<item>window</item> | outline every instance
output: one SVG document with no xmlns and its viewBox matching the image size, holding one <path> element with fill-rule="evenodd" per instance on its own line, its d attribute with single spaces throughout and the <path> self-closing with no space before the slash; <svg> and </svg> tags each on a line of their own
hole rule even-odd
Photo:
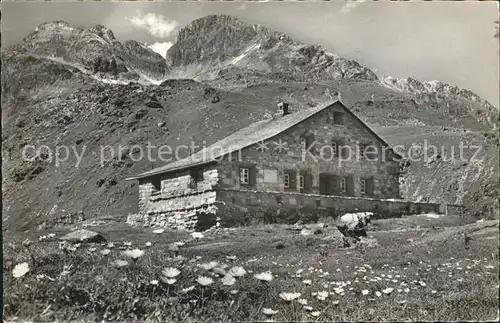
<svg viewBox="0 0 500 323">
<path fill-rule="evenodd" d="M 203 169 L 195 169 L 191 171 L 191 175 L 194 181 L 194 182 L 198 183 L 197 182 L 203 181 L 204 176 L 203 173 Z"/>
<path fill-rule="evenodd" d="M 243 184 L 250 184 L 250 173 L 249 168 L 240 168 L 240 183 Z"/>
<path fill-rule="evenodd" d="M 299 187 L 300 189 L 304 189 L 305 187 L 305 180 L 303 175 L 300 175 L 299 178 Z"/>
<path fill-rule="evenodd" d="M 296 189 L 297 181 L 297 174 L 295 170 L 284 170 L 284 188 L 287 189 Z"/>
<path fill-rule="evenodd" d="M 284 187 L 286 188 L 290 188 L 290 174 L 284 174 Z"/>
<path fill-rule="evenodd" d="M 303 150 L 306 150 L 307 148 L 307 143 L 306 138 L 300 138 L 300 145 Z"/>
<path fill-rule="evenodd" d="M 153 186 L 153 192 L 156 192 L 161 190 L 161 180 L 159 176 L 158 176 L 151 178 L 151 183 Z"/>
<path fill-rule="evenodd" d="M 333 115 L 334 120 L 333 121 L 334 124 L 344 124 L 344 114 L 340 112 L 334 112 Z"/>
<path fill-rule="evenodd" d="M 361 194 L 364 194 L 362 195 L 366 194 L 367 190 L 366 189 L 366 184 L 367 184 L 365 179 L 361 179 L 360 184 L 361 184 L 360 189 Z"/>
<path fill-rule="evenodd" d="M 331 146 L 332 148 L 332 154 L 333 156 L 337 156 L 337 142 L 333 141 Z"/>
<path fill-rule="evenodd" d="M 343 177 L 340 182 L 340 186 L 341 190 L 342 193 L 346 193 L 347 191 L 347 178 Z"/>
<path fill-rule="evenodd" d="M 366 156 L 364 156 L 365 152 L 365 146 L 363 145 L 359 145 L 359 156 L 362 158 Z"/>
</svg>

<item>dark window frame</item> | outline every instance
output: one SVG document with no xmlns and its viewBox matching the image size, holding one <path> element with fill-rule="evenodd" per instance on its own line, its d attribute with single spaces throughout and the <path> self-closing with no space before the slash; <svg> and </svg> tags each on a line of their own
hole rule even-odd
<svg viewBox="0 0 500 323">
<path fill-rule="evenodd" d="M 239 171 L 238 173 L 240 186 L 247 187 L 254 187 L 256 184 L 256 165 L 252 164 L 243 164 L 239 165 Z M 242 182 L 241 173 L 242 169 L 248 169 L 248 183 L 246 183 Z"/>
</svg>

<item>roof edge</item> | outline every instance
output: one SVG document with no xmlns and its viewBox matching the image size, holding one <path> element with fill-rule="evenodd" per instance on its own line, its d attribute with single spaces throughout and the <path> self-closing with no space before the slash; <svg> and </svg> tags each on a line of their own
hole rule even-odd
<svg viewBox="0 0 500 323">
<path fill-rule="evenodd" d="M 173 171 L 177 171 L 194 167 L 218 161 L 214 159 L 194 164 L 176 167 L 171 169 L 155 172 L 148 174 L 143 173 L 133 177 L 126 178 L 125 181 L 136 180 L 141 178 L 145 178 L 160 174 L 164 174 L 169 173 Z M 299 123 L 304 121 L 308 119 L 329 107 L 333 105 L 338 103 L 343 106 L 346 110 L 350 110 L 339 100 L 335 100 L 332 102 L 327 104 L 322 108 L 298 122 L 291 125 L 282 131 L 270 137 L 261 140 L 266 140 L 276 136 L 291 128 Z M 244 149 L 250 147 L 256 143 L 253 143 L 246 146 L 239 148 Z M 226 154 L 231 154 L 235 150 L 226 152 Z M 261 121 L 256 121 L 259 122 Z"/>
<path fill-rule="evenodd" d="M 213 159 L 215 160 L 209 160 L 200 162 L 185 166 L 181 166 L 166 170 L 165 170 L 149 173 L 144 172 L 144 173 L 131 177 L 125 178 L 125 181 L 137 180 L 143 178 L 151 177 L 156 175 L 170 173 L 170 172 L 182 170 L 191 168 L 199 166 L 217 162 L 217 160 Z"/>
</svg>

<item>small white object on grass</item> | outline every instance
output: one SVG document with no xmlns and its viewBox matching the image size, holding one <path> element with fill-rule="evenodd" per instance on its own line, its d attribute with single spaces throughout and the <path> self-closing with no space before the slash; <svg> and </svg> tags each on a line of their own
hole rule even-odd
<svg viewBox="0 0 500 323">
<path fill-rule="evenodd" d="M 25 263 L 21 263 L 15 266 L 13 270 L 13 277 L 15 278 L 19 278 L 23 276 L 28 272 L 29 272 L 29 266 L 27 262 L 23 262 Z"/>
</svg>

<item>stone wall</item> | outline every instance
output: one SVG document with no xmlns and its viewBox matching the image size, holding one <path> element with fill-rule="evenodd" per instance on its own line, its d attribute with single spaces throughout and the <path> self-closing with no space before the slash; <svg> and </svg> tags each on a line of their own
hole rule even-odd
<svg viewBox="0 0 500 323">
<path fill-rule="evenodd" d="M 217 201 L 221 202 L 217 214 L 221 219 L 221 225 L 229 225 L 248 224 L 254 222 L 277 223 L 294 223 L 300 219 L 307 222 L 316 221 L 321 217 L 334 217 L 350 212 L 361 212 L 365 211 L 374 212 L 377 218 L 397 217 L 406 214 L 439 213 L 440 204 L 420 203 L 391 199 L 381 199 L 357 197 L 328 196 L 313 194 L 305 194 L 289 192 L 265 192 L 224 189 L 217 189 Z"/>
<path fill-rule="evenodd" d="M 368 197 L 385 198 L 399 198 L 399 161 L 394 160 L 394 156 L 390 150 L 382 147 L 382 143 L 371 133 L 364 126 L 361 122 L 344 111 L 341 107 L 333 105 L 310 118 L 290 128 L 267 142 L 267 148 L 264 152 L 259 145 L 251 146 L 224 158 L 218 165 L 221 179 L 219 187 L 237 189 L 241 188 L 262 191 L 291 191 L 316 194 L 320 194 L 320 174 L 326 173 L 343 177 L 352 177 L 352 193 L 339 193 L 335 195 L 361 196 L 360 179 L 373 178 L 373 193 Z M 384 151 L 385 157 L 379 156 L 379 160 L 367 160 L 359 155 L 356 148 L 361 144 L 365 145 L 370 144 L 377 146 L 380 153 Z M 333 141 L 350 148 L 352 155 L 348 160 L 343 160 L 337 156 L 331 156 L 329 148 Z M 255 174 L 255 183 L 248 185 L 240 185 L 239 172 L 239 167 L 254 168 Z M 294 189 L 285 189 L 284 184 L 284 175 L 287 170 L 293 171 L 293 179 L 296 184 Z M 301 191 L 298 184 L 301 173 L 310 177 L 309 187 Z M 307 148 L 314 141 L 314 148 L 309 150 L 313 154 L 304 153 L 300 145 L 300 138 L 308 138 Z M 343 124 L 334 124 L 335 115 L 342 113 Z M 283 143 L 286 150 L 279 151 L 275 143 Z"/>
<path fill-rule="evenodd" d="M 139 213 L 129 217 L 128 221 L 130 224 L 151 227 L 168 227 L 182 229 L 193 229 L 201 224 L 215 222 L 215 209 L 216 193 L 212 190 L 217 184 L 219 180 L 218 175 L 218 170 L 212 166 L 206 166 L 202 168 L 186 170 L 181 172 L 171 173 L 156 176 L 149 178 L 141 179 L 139 185 Z"/>
<path fill-rule="evenodd" d="M 445 204 L 441 204 L 439 209 L 439 213 L 445 214 L 445 215 L 462 216 L 464 215 L 464 207 L 463 205 Z"/>
</svg>

